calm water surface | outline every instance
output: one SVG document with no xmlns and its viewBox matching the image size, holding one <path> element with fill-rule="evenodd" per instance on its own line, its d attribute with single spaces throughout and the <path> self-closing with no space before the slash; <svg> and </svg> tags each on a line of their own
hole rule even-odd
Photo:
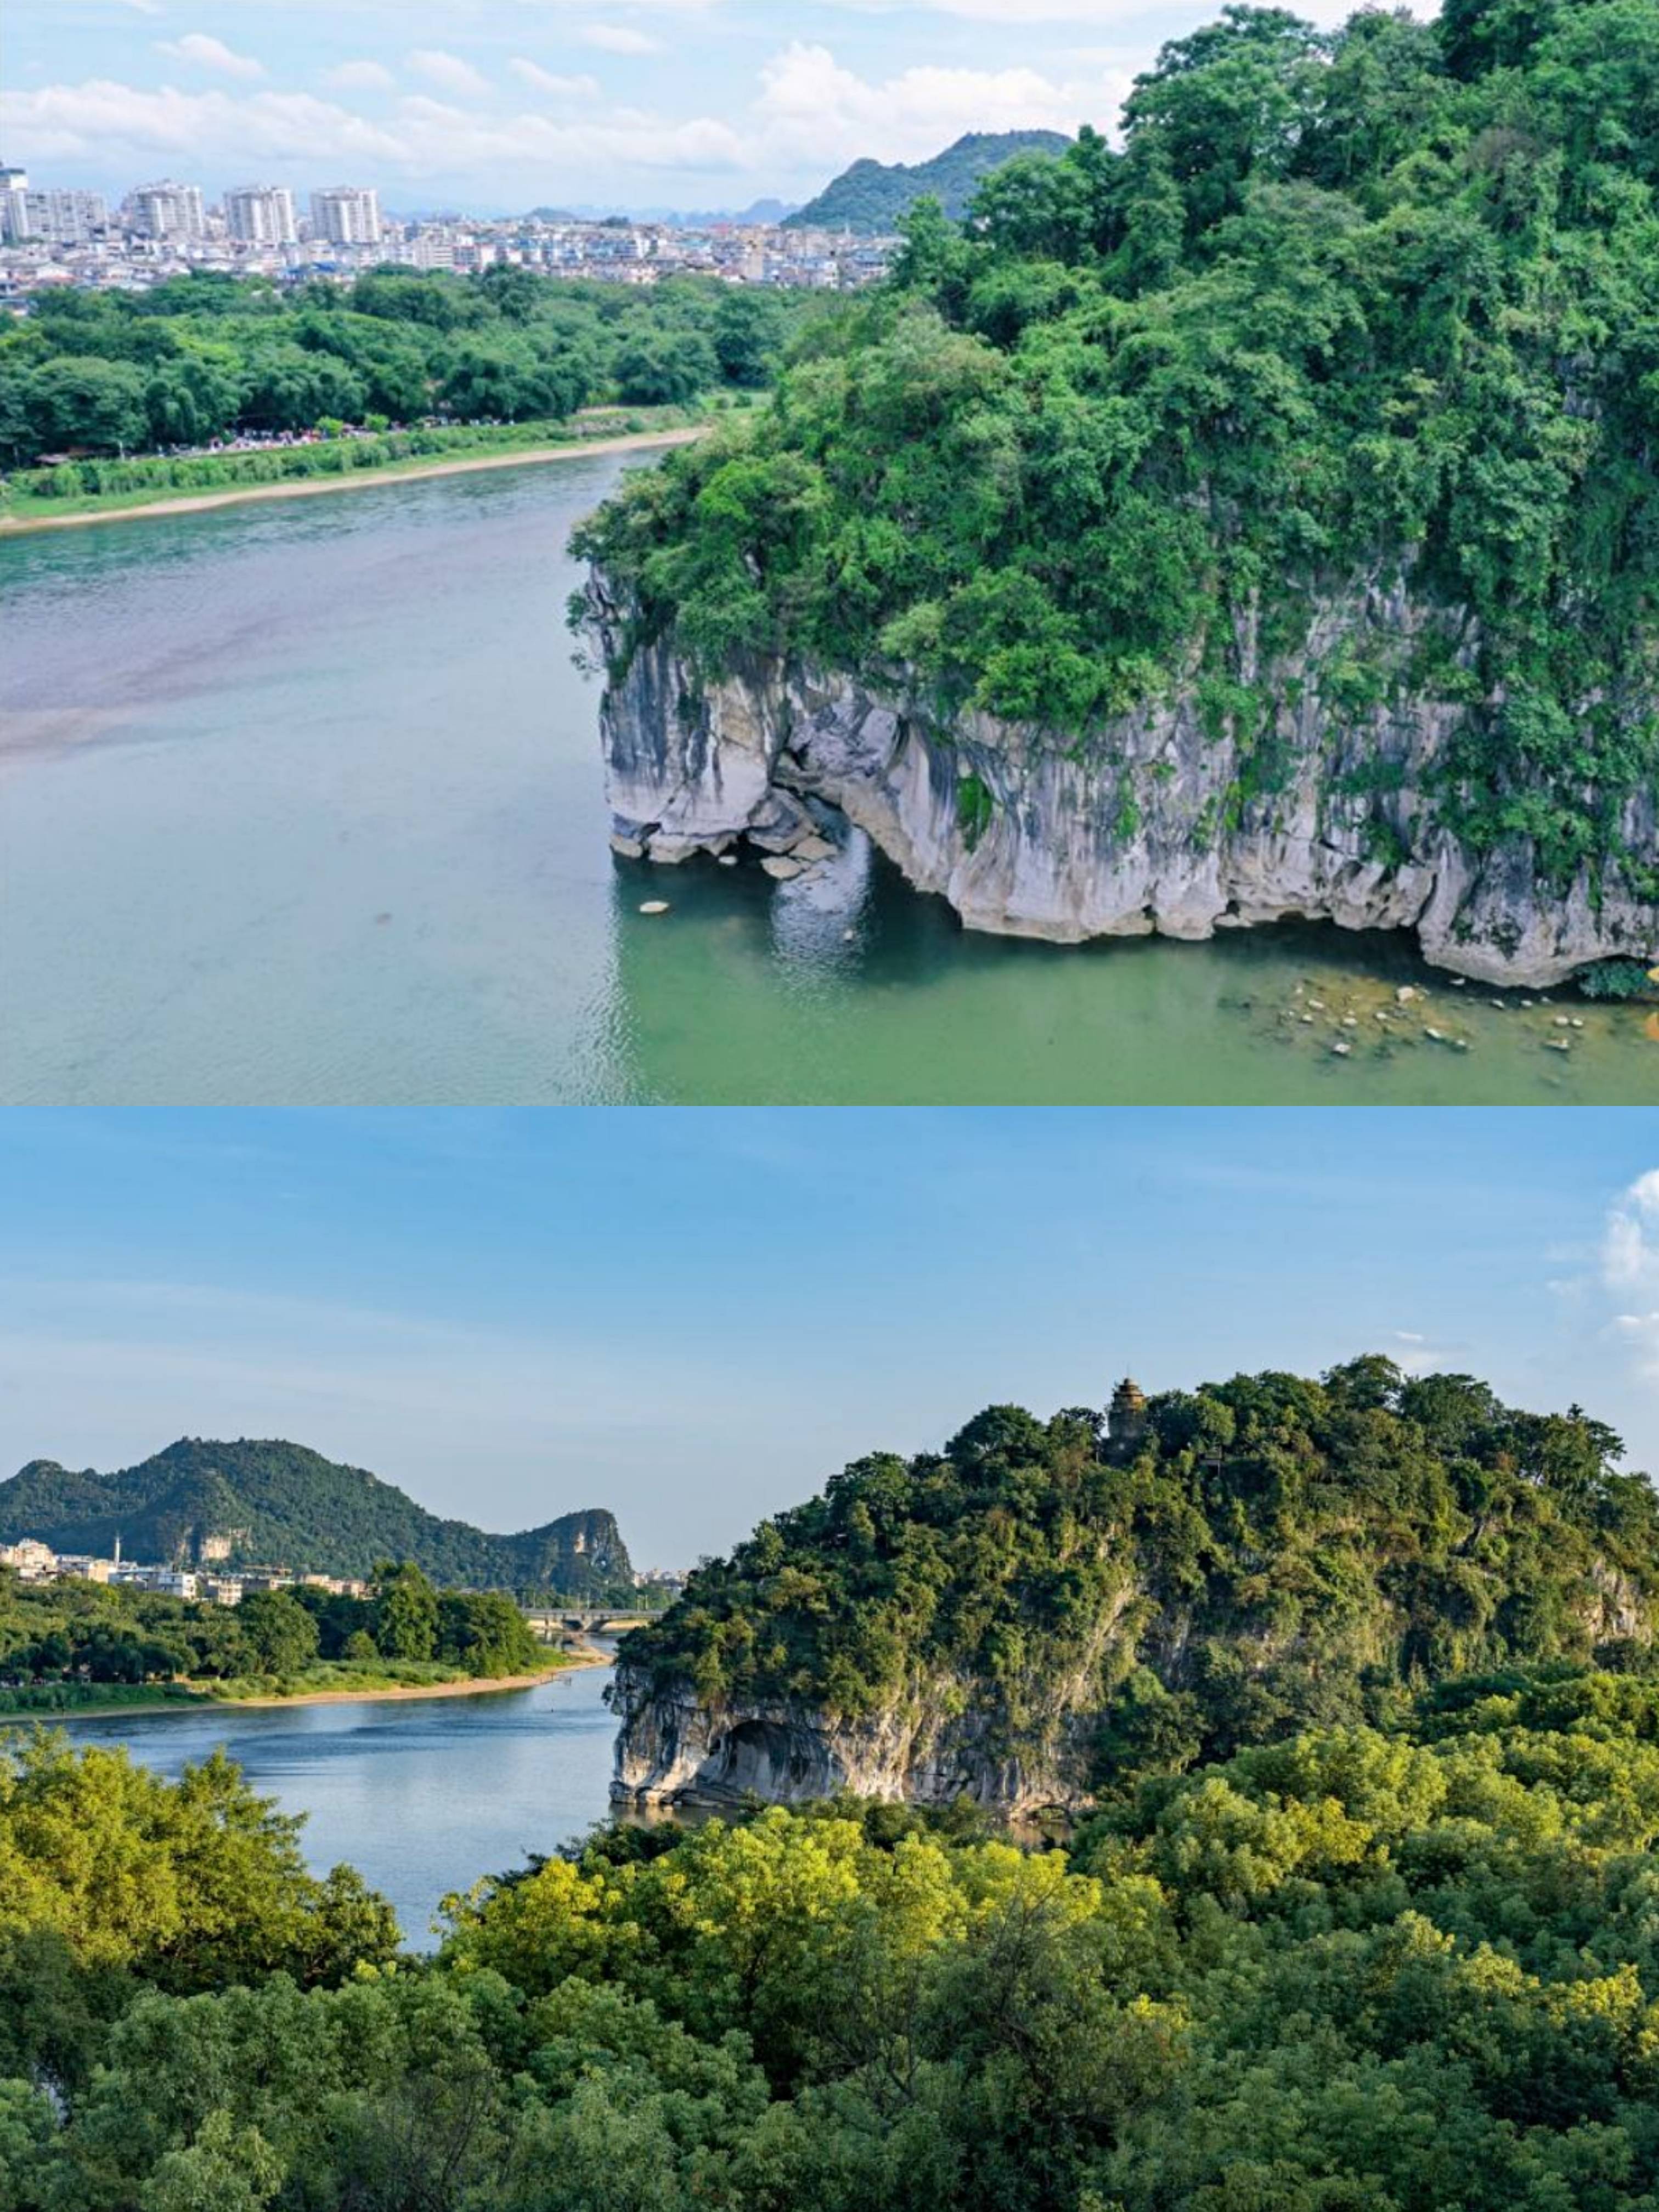
<svg viewBox="0 0 1659 2212">
<path fill-rule="evenodd" d="M 345 1860 L 392 1900 L 407 1940 L 426 1948 L 439 1899 L 483 1875 L 522 1865 L 528 1852 L 550 1853 L 606 1814 L 616 1722 L 600 1701 L 611 1670 L 593 1666 L 572 1671 L 531 1690 L 446 1698 L 128 1716 L 64 1723 L 76 1744 L 125 1745 L 137 1759 L 171 1779 L 222 1744 L 261 1794 L 276 1798 L 285 1811 L 307 1815 L 301 1839 L 307 1862 L 319 1875 Z"/>
<path fill-rule="evenodd" d="M 0 542 L 5 644 L 0 677 L 0 1102 L 107 1103 L 706 1102 L 1636 1103 L 1659 1095 L 1659 1023 L 1637 1012 L 1450 988 L 1396 942 L 1294 927 L 1190 946 L 1152 940 L 1063 949 L 964 934 L 942 901 L 917 898 L 860 839 L 823 878 L 775 885 L 754 866 L 657 870 L 609 855 L 592 683 L 573 665 L 562 606 L 578 576 L 564 550 L 570 527 L 638 460 L 589 459 Z M 664 918 L 637 913 L 650 896 L 672 902 Z"/>
</svg>

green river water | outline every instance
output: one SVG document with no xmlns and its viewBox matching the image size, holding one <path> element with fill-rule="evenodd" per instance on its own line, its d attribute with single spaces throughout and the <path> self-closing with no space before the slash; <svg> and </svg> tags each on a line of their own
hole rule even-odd
<svg viewBox="0 0 1659 2212">
<path fill-rule="evenodd" d="M 860 838 L 827 872 L 779 886 L 752 865 L 659 870 L 609 854 L 592 683 L 574 668 L 562 610 L 575 578 L 566 538 L 631 460 L 593 458 L 21 538 L 1 542 L 0 1102 L 58 1103 L 1629 1103 L 1659 1098 L 1658 1021 L 1635 1010 L 1455 985 L 1419 963 L 1405 941 L 1293 926 L 1192 945 L 1150 939 L 1063 949 L 966 934 L 941 901 L 920 898 Z"/>
</svg>

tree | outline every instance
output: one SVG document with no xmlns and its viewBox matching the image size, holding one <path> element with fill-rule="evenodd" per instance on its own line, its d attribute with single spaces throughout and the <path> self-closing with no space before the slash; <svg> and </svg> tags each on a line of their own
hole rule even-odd
<svg viewBox="0 0 1659 2212">
<path fill-rule="evenodd" d="M 28 385 L 27 407 L 37 436 L 45 443 L 107 453 L 144 444 L 149 427 L 145 380 L 138 370 L 125 362 L 66 356 L 47 362 L 33 372 Z"/>
<path fill-rule="evenodd" d="M 377 1570 L 373 1635 L 379 1653 L 391 1660 L 430 1661 L 436 1650 L 439 1620 L 438 1595 L 431 1582 L 412 1562 L 405 1562 L 400 1566 Z"/>
<path fill-rule="evenodd" d="M 286 1590 L 252 1592 L 243 1598 L 238 1610 L 238 1623 L 261 1671 L 280 1676 L 296 1673 L 319 1654 L 319 1638 L 317 1625 L 310 1612 Z"/>
</svg>

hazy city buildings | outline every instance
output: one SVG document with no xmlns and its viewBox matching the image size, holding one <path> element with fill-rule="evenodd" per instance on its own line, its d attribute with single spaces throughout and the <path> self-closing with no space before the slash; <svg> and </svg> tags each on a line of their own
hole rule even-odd
<svg viewBox="0 0 1659 2212">
<path fill-rule="evenodd" d="M 0 167 L 0 298 L 15 304 L 51 286 L 137 290 L 190 272 L 263 276 L 274 282 L 347 281 L 380 264 L 473 276 L 498 264 L 642 287 L 681 276 L 706 276 L 734 284 L 839 290 L 861 286 L 884 273 L 896 241 L 830 230 L 786 229 L 777 223 L 580 216 L 545 210 L 530 216 L 487 219 L 447 214 L 410 219 L 383 215 L 375 189 L 353 185 L 320 186 L 309 193 L 303 215 L 290 185 L 259 182 L 228 188 L 220 204 L 207 205 L 200 185 L 168 179 L 136 187 L 115 212 L 98 193 L 76 188 L 33 188 L 23 167 Z"/>
</svg>

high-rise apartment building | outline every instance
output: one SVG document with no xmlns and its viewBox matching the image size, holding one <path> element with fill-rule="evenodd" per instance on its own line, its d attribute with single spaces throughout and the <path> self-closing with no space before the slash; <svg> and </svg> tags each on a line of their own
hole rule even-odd
<svg viewBox="0 0 1659 2212">
<path fill-rule="evenodd" d="M 250 185 L 226 191 L 223 204 L 228 237 L 242 242 L 283 245 L 293 243 L 297 236 L 294 198 L 288 188 L 272 185 Z"/>
<path fill-rule="evenodd" d="M 378 244 L 381 235 L 381 222 L 376 191 L 362 188 L 338 186 L 313 191 L 310 203 L 313 223 L 318 236 L 333 244 Z"/>
<path fill-rule="evenodd" d="M 81 246 L 108 227 L 108 209 L 103 194 L 76 189 L 50 189 L 26 192 L 29 236 L 60 246 Z"/>
<path fill-rule="evenodd" d="M 9 243 L 21 242 L 30 237 L 27 174 L 24 168 L 0 167 L 0 240 Z"/>
<path fill-rule="evenodd" d="M 143 235 L 163 240 L 192 240 L 205 237 L 207 227 L 201 187 L 166 180 L 135 188 L 128 201 L 131 227 Z"/>
</svg>

